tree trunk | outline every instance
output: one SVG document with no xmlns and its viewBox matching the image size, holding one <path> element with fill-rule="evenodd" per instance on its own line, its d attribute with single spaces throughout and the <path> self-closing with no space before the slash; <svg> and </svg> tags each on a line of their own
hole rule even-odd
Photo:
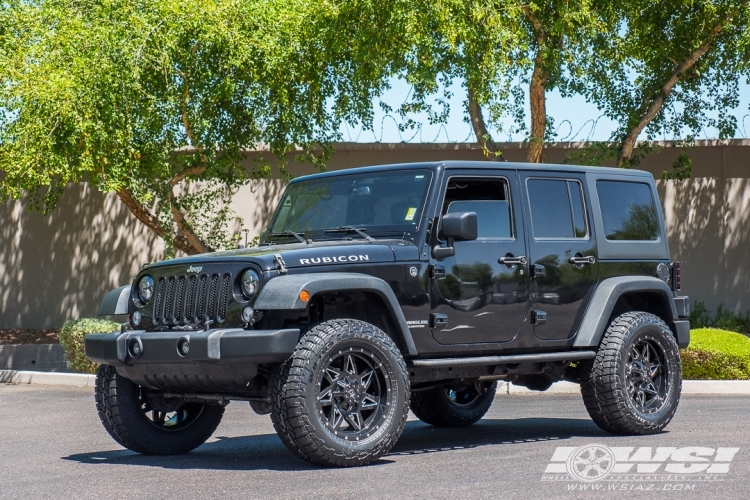
<svg viewBox="0 0 750 500">
<path fill-rule="evenodd" d="M 543 24 L 532 12 L 529 6 L 525 4 L 522 8 L 531 25 L 536 41 L 536 52 L 534 60 L 534 68 L 529 89 L 529 94 L 531 121 L 531 132 L 527 157 L 527 161 L 531 163 L 541 163 L 546 131 L 546 86 L 549 76 L 544 67 L 544 51 L 547 38 L 547 33 Z"/>
<path fill-rule="evenodd" d="M 541 55 L 538 51 L 529 89 L 529 95 L 531 118 L 531 133 L 527 157 L 527 161 L 531 163 L 541 163 L 546 131 L 546 106 L 545 85 L 547 78 L 541 64 Z"/>
<path fill-rule="evenodd" d="M 473 90 L 470 86 L 467 90 L 468 96 L 468 108 L 471 122 L 478 144 L 482 147 L 485 157 L 492 161 L 504 161 L 502 154 L 495 143 L 486 127 L 482 112 L 481 107 L 477 100 Z"/>
</svg>

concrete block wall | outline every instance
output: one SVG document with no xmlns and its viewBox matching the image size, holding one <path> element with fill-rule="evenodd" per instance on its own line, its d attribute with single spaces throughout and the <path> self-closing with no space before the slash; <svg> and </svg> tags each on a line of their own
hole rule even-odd
<svg viewBox="0 0 750 500">
<path fill-rule="evenodd" d="M 56 328 L 68 319 L 94 316 L 100 299 L 108 290 L 129 282 L 144 263 L 164 259 L 164 244 L 130 213 L 115 195 L 101 193 L 83 184 L 69 187 L 54 213 L 46 216 L 29 211 L 24 200 L 0 205 L 0 328 Z M 693 178 L 682 183 L 657 181 L 667 223 L 672 256 L 683 264 L 683 292 L 713 308 L 721 304 L 742 313 L 750 308 L 750 140 L 700 141 L 696 148 L 687 151 L 693 160 Z M 367 165 L 440 160 L 483 160 L 482 151 L 474 144 L 384 144 L 340 143 L 327 170 L 337 170 Z M 252 183 L 234 194 L 232 206 L 242 218 L 251 236 L 258 234 L 268 221 L 285 185 L 283 180 L 276 178 Z M 662 151 L 646 158 L 640 168 L 651 172 L 658 179 L 662 171 L 669 170 L 680 149 L 666 142 Z M 558 163 L 580 144 L 562 143 L 549 146 L 545 153 L 545 162 Z M 508 143 L 500 145 L 508 161 L 523 161 L 526 153 L 524 143 Z M 313 173 L 311 166 L 295 164 L 290 154 L 289 170 L 295 176 Z"/>
</svg>

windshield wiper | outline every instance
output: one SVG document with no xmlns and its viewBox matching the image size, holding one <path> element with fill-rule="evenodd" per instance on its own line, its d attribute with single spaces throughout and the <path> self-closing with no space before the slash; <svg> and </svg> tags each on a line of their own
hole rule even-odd
<svg viewBox="0 0 750 500">
<path fill-rule="evenodd" d="M 285 230 L 285 231 L 277 233 L 272 233 L 268 236 L 273 237 L 281 237 L 285 236 L 287 237 L 292 236 L 302 243 L 312 244 L 312 240 L 306 240 L 304 237 L 304 233 L 298 233 L 294 231 L 289 230 Z"/>
<path fill-rule="evenodd" d="M 337 228 L 328 229 L 323 232 L 328 233 L 355 233 L 369 241 L 375 241 L 375 239 L 365 233 L 365 229 L 363 228 L 359 229 L 352 226 L 342 226 Z"/>
</svg>

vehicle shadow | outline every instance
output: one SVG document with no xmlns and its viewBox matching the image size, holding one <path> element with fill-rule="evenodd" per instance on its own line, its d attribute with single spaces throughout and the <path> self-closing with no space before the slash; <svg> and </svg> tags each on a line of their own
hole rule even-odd
<svg viewBox="0 0 750 500">
<path fill-rule="evenodd" d="M 401 439 L 387 456 L 375 462 L 371 466 L 385 465 L 394 461 L 388 457 L 441 452 L 445 453 L 493 445 L 512 446 L 531 442 L 550 441 L 562 441 L 576 437 L 591 437 L 596 438 L 611 436 L 598 428 L 593 422 L 587 419 L 551 418 L 521 418 L 517 419 L 485 419 L 472 426 L 459 428 L 436 428 L 417 421 L 408 421 Z M 318 468 L 294 456 L 286 449 L 274 433 L 237 437 L 226 437 L 218 436 L 216 441 L 207 443 L 190 453 L 176 456 L 145 456 L 126 450 L 116 450 L 75 454 L 62 458 L 86 464 L 109 464 L 157 467 L 168 469 L 249 470 L 302 471 Z"/>
</svg>

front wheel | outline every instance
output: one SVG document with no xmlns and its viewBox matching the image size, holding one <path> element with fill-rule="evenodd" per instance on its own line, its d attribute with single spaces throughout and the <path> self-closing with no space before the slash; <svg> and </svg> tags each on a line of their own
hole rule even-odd
<svg viewBox="0 0 750 500">
<path fill-rule="evenodd" d="M 355 320 L 331 320 L 312 328 L 299 342 L 290 360 L 284 363 L 271 380 L 272 422 L 282 442 L 297 456 L 319 465 L 336 466 L 355 466 L 367 464 L 387 453 L 401 436 L 408 414 L 410 389 L 405 363 L 395 343 L 381 330 L 370 324 Z"/>
<path fill-rule="evenodd" d="M 114 367 L 102 364 L 96 373 L 95 394 L 96 407 L 102 424 L 113 439 L 123 446 L 133 451 L 148 455 L 170 455 L 186 453 L 201 445 L 211 436 L 218 426 L 224 413 L 224 406 L 166 400 L 118 374 Z"/>
<path fill-rule="evenodd" d="M 631 312 L 620 315 L 613 320 L 605 334 L 595 359 L 579 363 L 582 394 L 585 405 L 594 422 L 602 429 L 617 434 L 653 434 L 663 430 L 675 414 L 681 394 L 681 365 L 678 345 L 668 326 L 657 316 L 644 312 Z"/>
<path fill-rule="evenodd" d="M 468 426 L 477 422 L 486 414 L 493 402 L 497 387 L 497 381 L 493 382 L 478 382 L 458 383 L 442 385 L 426 390 L 414 392 L 412 396 L 411 409 L 420 420 L 433 426 L 450 427 Z"/>
</svg>

